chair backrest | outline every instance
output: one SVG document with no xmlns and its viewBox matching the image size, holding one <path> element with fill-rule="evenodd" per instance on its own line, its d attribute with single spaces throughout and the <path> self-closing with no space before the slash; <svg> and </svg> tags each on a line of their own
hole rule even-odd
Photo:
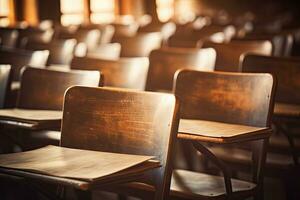
<svg viewBox="0 0 300 200">
<path fill-rule="evenodd" d="M 176 26 L 174 22 L 161 23 L 155 22 L 154 23 L 146 24 L 148 25 L 139 28 L 138 31 L 139 32 L 160 32 L 162 35 L 164 42 L 166 42 L 170 36 L 174 34 L 176 29 Z"/>
<path fill-rule="evenodd" d="M 104 76 L 104 86 L 108 86 L 135 89 L 144 90 L 145 88 L 146 81 L 149 63 L 149 59 L 144 57 L 128 58 L 121 58 L 118 60 L 108 60 L 92 58 L 82 57 L 74 57 L 71 64 L 71 69 L 88 70 L 97 70 L 101 72 Z"/>
<path fill-rule="evenodd" d="M 114 27 L 115 31 L 114 35 L 112 39 L 114 42 L 114 38 L 122 37 L 126 36 L 124 37 L 130 37 L 134 36 L 137 32 L 139 25 L 136 23 L 123 24 L 119 23 L 112 23 L 114 24 L 110 24 Z"/>
<path fill-rule="evenodd" d="M 35 51 L 16 50 L 6 49 L 1 49 L 0 52 L 0 63 L 3 64 L 7 64 L 11 65 L 12 68 L 13 78 L 14 81 L 18 81 L 20 78 L 20 74 L 21 70 L 24 66 L 29 65 L 33 67 L 37 67 L 41 68 L 45 67 L 49 54 L 49 50 Z"/>
<path fill-rule="evenodd" d="M 54 34 L 54 30 L 51 29 L 43 30 L 37 28 L 29 27 L 30 28 L 23 29 L 19 29 L 18 31 L 19 33 L 17 41 L 17 47 L 20 48 L 24 48 L 29 41 L 49 42 L 51 41 Z"/>
<path fill-rule="evenodd" d="M 118 43 L 108 43 L 106 44 L 101 44 L 95 49 L 91 52 L 88 52 L 87 55 L 89 57 L 104 59 L 119 59 L 120 57 L 121 49 L 121 45 Z"/>
<path fill-rule="evenodd" d="M 31 41 L 26 44 L 25 48 L 29 50 L 49 50 L 49 57 L 47 63 L 47 65 L 56 64 L 69 65 L 73 57 L 74 50 L 76 45 L 76 40 L 74 39 L 67 39 L 65 40 L 54 40 L 49 43 L 43 43 L 39 42 Z"/>
<path fill-rule="evenodd" d="M 100 30 L 94 29 L 89 29 L 91 30 L 85 29 L 78 29 L 77 31 L 73 32 L 69 32 L 61 33 L 58 37 L 61 39 L 76 39 L 77 41 L 77 43 L 82 43 L 86 44 L 88 52 L 93 50 L 96 49 L 100 41 L 101 34 Z"/>
<path fill-rule="evenodd" d="M 10 88 L 11 82 L 11 66 L 9 65 L 0 65 L 0 108 L 4 108 L 5 107 L 5 103 L 8 92 Z"/>
<path fill-rule="evenodd" d="M 218 43 L 206 42 L 203 44 L 203 48 L 206 47 L 206 48 L 210 47 L 215 49 L 217 53 L 216 64 L 215 70 L 220 71 L 226 71 L 235 72 L 240 71 L 239 65 L 240 61 L 241 60 L 243 55 L 247 53 L 252 53 L 264 55 L 271 55 L 272 51 L 272 45 L 270 41 L 233 41 L 229 43 Z"/>
<path fill-rule="evenodd" d="M 100 72 L 96 71 L 58 71 L 52 70 L 27 67 L 23 72 L 21 79 L 21 86 L 17 104 L 17 107 L 22 108 L 37 109 L 56 110 L 60 110 L 62 109 L 64 93 L 70 87 L 75 85 L 94 86 L 98 86 L 100 78 Z"/>
<path fill-rule="evenodd" d="M 10 28 L 0 28 L 0 46 L 8 47 L 13 48 L 17 45 L 16 44 L 18 36 L 18 31 Z"/>
<path fill-rule="evenodd" d="M 205 26 L 200 29 L 194 29 L 193 27 L 189 27 L 189 26 L 184 29 L 177 32 L 172 36 L 170 38 L 168 42 L 168 46 L 175 47 L 201 47 L 204 41 L 222 42 L 229 41 L 235 32 L 235 30 L 233 26 L 226 26 L 212 25 L 208 25 L 210 26 Z"/>
<path fill-rule="evenodd" d="M 143 155 L 151 155 L 156 157 L 160 161 L 161 167 L 146 175 L 145 179 L 140 181 L 150 184 L 153 184 L 156 188 L 156 200 L 162 199 L 166 199 L 169 193 L 171 174 L 171 162 L 173 149 L 178 127 L 178 103 L 175 99 L 174 95 L 145 92 L 136 92 L 123 90 L 102 88 L 73 87 L 67 91 L 65 98 L 61 140 L 61 146 L 72 148 L 110 152 Z"/>
<path fill-rule="evenodd" d="M 195 69 L 196 70 L 213 71 L 214 69 L 216 57 L 216 52 L 212 48 L 202 49 L 197 49 L 175 48 L 163 48 L 156 50 L 152 51 L 150 55 L 150 64 L 146 86 L 146 90 L 156 91 L 163 90 L 172 90 L 174 74 L 178 69 L 187 68 Z"/>
<path fill-rule="evenodd" d="M 79 30 L 83 29 L 84 30 L 89 30 L 94 29 L 99 30 L 101 34 L 100 35 L 100 39 L 99 43 L 101 44 L 105 44 L 110 43 L 113 36 L 115 32 L 115 28 L 111 25 L 107 24 L 82 24 L 81 26 L 80 24 Z"/>
<path fill-rule="evenodd" d="M 162 43 L 162 38 L 161 33 L 157 32 L 153 32 L 151 33 L 139 33 L 132 37 L 121 36 L 119 37 L 115 37 L 113 41 L 121 44 L 121 57 L 148 57 L 150 53 L 152 50 L 160 48 Z"/>
<path fill-rule="evenodd" d="M 242 38 L 235 38 L 235 40 L 247 41 L 256 40 L 266 40 L 271 41 L 273 47 L 272 54 L 274 56 L 289 56 L 291 53 L 292 48 L 293 44 L 293 39 L 294 41 L 292 34 L 283 33 L 273 34 L 257 34 L 253 33 L 247 35 Z"/>
<path fill-rule="evenodd" d="M 243 60 L 242 65 L 242 71 L 245 72 L 268 73 L 270 73 L 276 76 L 278 83 L 275 100 L 279 102 L 293 104 L 300 104 L 300 58 L 282 57 L 275 57 L 252 55 L 246 55 Z"/>
<path fill-rule="evenodd" d="M 181 104 L 181 108 L 180 112 L 181 118 L 207 120 L 228 123 L 239 124 L 252 126 L 265 127 L 270 125 L 270 116 L 273 109 L 274 83 L 272 75 L 268 74 L 216 72 L 206 72 L 187 70 L 182 70 L 177 74 L 175 87 L 174 88 L 175 95 L 179 98 Z"/>
</svg>

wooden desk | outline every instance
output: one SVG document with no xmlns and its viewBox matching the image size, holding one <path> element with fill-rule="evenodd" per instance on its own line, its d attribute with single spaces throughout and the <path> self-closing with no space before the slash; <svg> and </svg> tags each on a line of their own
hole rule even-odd
<svg viewBox="0 0 300 200">
<path fill-rule="evenodd" d="M 62 116 L 62 111 L 46 110 L 39 110 L 23 109 L 15 108 L 13 109 L 1 109 L 0 112 L 0 124 L 19 127 L 27 129 L 35 130 L 40 129 L 46 129 L 48 128 L 53 129 L 60 128 Z"/>
<path fill-rule="evenodd" d="M 194 140 L 206 142 L 221 143 L 230 143 L 246 141 L 266 138 L 266 137 L 270 136 L 272 130 L 267 127 L 257 127 L 247 126 L 235 124 L 231 124 L 218 122 L 201 120 L 181 119 L 179 125 L 179 131 L 178 138 L 183 139 L 190 140 Z"/>
<path fill-rule="evenodd" d="M 300 117 L 300 105 L 290 104 L 279 103 L 275 103 L 274 112 L 274 113 L 276 116 L 291 117 Z"/>
<path fill-rule="evenodd" d="M 86 190 L 109 184 L 113 184 L 131 181 L 142 175 L 147 171 L 161 166 L 159 162 L 154 160 L 152 156 L 133 155 L 84 150 L 53 146 L 48 146 L 42 148 L 30 151 L 18 153 L 0 155 L 0 173 L 14 176 L 39 180 L 74 187 L 82 190 Z"/>
</svg>

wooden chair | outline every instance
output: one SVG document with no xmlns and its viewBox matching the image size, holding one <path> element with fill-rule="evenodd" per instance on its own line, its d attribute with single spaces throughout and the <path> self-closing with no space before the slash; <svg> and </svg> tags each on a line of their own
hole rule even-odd
<svg viewBox="0 0 300 200">
<path fill-rule="evenodd" d="M 114 26 L 107 24 L 83 24 L 79 26 L 79 30 L 83 29 L 84 30 L 94 30 L 96 29 L 100 31 L 100 39 L 99 44 L 106 44 L 110 43 L 115 32 L 115 30 Z"/>
<path fill-rule="evenodd" d="M 132 37 L 136 34 L 139 27 L 140 26 L 136 23 L 123 24 L 121 23 L 112 23 L 111 25 L 114 27 L 115 31 L 114 35 L 112 39 L 113 42 L 116 39 L 114 38 L 123 37 Z"/>
<path fill-rule="evenodd" d="M 22 29 L 18 29 L 19 34 L 18 37 L 16 47 L 19 48 L 24 48 L 29 41 L 48 42 L 50 42 L 51 41 L 54 34 L 54 30 L 51 29 L 43 30 L 37 28 L 29 27 L 28 28 Z"/>
<path fill-rule="evenodd" d="M 205 157 L 221 170 L 223 177 L 180 169 L 174 169 L 171 186 L 171 196 L 182 199 L 245 199 L 252 196 L 260 199 L 262 195 L 263 183 L 264 165 L 268 140 L 271 133 L 270 122 L 272 116 L 274 89 L 273 77 L 269 74 L 244 74 L 220 72 L 204 72 L 188 70 L 181 70 L 177 75 L 174 90 L 175 94 L 181 102 L 179 131 L 178 138 L 184 141 L 189 142 Z M 231 168 L 227 167 L 225 163 L 210 150 L 210 146 L 205 143 L 209 143 L 224 147 L 231 144 L 244 144 L 251 141 L 251 147 L 253 154 L 252 160 L 253 174 L 253 179 L 249 182 L 231 178 Z M 232 152 L 227 156 L 232 156 Z"/>
<path fill-rule="evenodd" d="M 173 95 L 130 91 L 115 89 L 79 87 L 72 87 L 67 91 L 65 97 L 62 131 L 61 146 L 74 149 L 89 150 L 116 153 L 154 156 L 160 163 L 160 167 L 150 172 L 152 173 L 145 173 L 142 179 L 136 179 L 123 177 L 119 180 L 115 180 L 115 185 L 109 185 L 113 181 L 113 177 L 104 184 L 104 188 L 108 186 L 111 190 L 121 182 L 130 182 L 135 179 L 138 183 L 149 184 L 156 188 L 155 195 L 155 200 L 162 200 L 167 199 L 170 187 L 172 154 L 178 126 L 178 113 L 179 107 L 178 103 Z M 86 199 L 90 198 L 89 193 L 83 190 L 93 190 L 102 188 L 102 184 L 97 184 L 97 180 L 89 182 L 73 179 L 52 177 L 42 175 L 43 179 L 39 179 L 40 175 L 32 173 L 32 176 L 27 176 L 29 182 L 39 180 L 48 183 L 60 184 L 64 186 L 71 186 L 79 191 L 83 191 L 79 197 Z"/>
<path fill-rule="evenodd" d="M 78 29 L 77 31 L 73 32 L 64 32 L 60 33 L 57 37 L 60 39 L 76 39 L 77 41 L 77 43 L 82 43 L 86 45 L 88 53 L 89 51 L 93 51 L 98 45 L 100 40 L 101 34 L 99 30 L 95 29 L 88 30 L 84 29 Z"/>
<path fill-rule="evenodd" d="M 25 47 L 26 49 L 31 50 L 48 50 L 50 54 L 47 63 L 47 65 L 55 64 L 68 65 L 69 65 L 73 57 L 74 50 L 76 45 L 76 40 L 74 39 L 68 39 L 64 40 L 56 40 L 52 41 L 49 43 L 43 43 L 31 41 L 29 41 Z"/>
<path fill-rule="evenodd" d="M 36 68 L 26 67 L 22 74 L 21 81 L 21 86 L 16 108 L 22 109 L 37 110 L 62 110 L 63 97 L 65 92 L 70 86 L 76 85 L 99 86 L 100 75 L 98 71 L 71 71 L 67 72 Z M 31 121 L 22 123 L 18 123 L 18 121 L 5 120 L 1 120 L 1 124 L 5 124 L 8 126 L 14 126 L 34 130 L 38 129 L 42 129 L 45 127 L 39 125 L 48 125 L 40 121 Z M 54 128 L 59 128 L 61 123 L 58 123 L 58 127 Z"/>
<path fill-rule="evenodd" d="M 98 45 L 98 47 L 92 51 L 87 53 L 87 57 L 97 58 L 102 59 L 109 59 L 118 60 L 120 57 L 121 49 L 121 45 L 118 43 L 108 43 L 106 44 L 102 44 Z"/>
<path fill-rule="evenodd" d="M 160 48 L 162 43 L 162 38 L 161 33 L 157 32 L 153 32 L 149 33 L 139 33 L 134 36 L 130 37 L 125 36 L 115 37 L 112 42 L 116 42 L 121 44 L 121 57 L 148 57 L 151 51 L 155 49 Z"/>
<path fill-rule="evenodd" d="M 270 140 L 270 158 L 275 158 L 269 161 L 277 160 L 281 167 L 279 168 L 288 170 L 292 165 L 298 165 L 300 153 L 300 139 L 298 134 L 293 131 L 299 122 L 300 112 L 300 97 L 299 93 L 300 85 L 300 58 L 271 57 L 252 55 L 246 55 L 242 63 L 242 68 L 243 72 L 256 72 L 260 73 L 265 72 L 276 75 L 278 82 L 278 87 L 275 99 L 275 105 L 273 122 L 277 129 L 276 134 L 273 134 Z M 278 169 L 275 164 L 270 162 L 266 165 L 273 169 Z M 272 174 L 277 176 L 277 175 L 281 174 L 280 171 Z M 285 154 L 287 156 L 280 156 L 275 153 Z"/>
<path fill-rule="evenodd" d="M 160 32 L 162 35 L 163 40 L 166 45 L 168 38 L 175 33 L 176 27 L 175 23 L 171 22 L 166 22 L 168 23 L 152 23 L 148 24 L 145 26 L 139 28 L 138 31 L 139 32 Z"/>
<path fill-rule="evenodd" d="M 0 108 L 4 108 L 6 103 L 7 99 L 6 100 L 10 88 L 11 80 L 11 66 L 9 65 L 0 65 Z"/>
<path fill-rule="evenodd" d="M 163 48 L 156 50 L 152 51 L 150 55 L 150 64 L 146 86 L 146 90 L 157 91 L 171 91 L 173 84 L 173 78 L 175 73 L 178 69 L 185 68 L 189 68 L 197 70 L 212 71 L 214 70 L 216 55 L 215 51 L 210 48 L 206 49 L 170 48 Z"/>
<path fill-rule="evenodd" d="M 72 71 L 59 71 L 44 69 L 26 67 L 22 75 L 21 82 L 21 86 L 16 107 L 12 109 L 8 109 L 8 111 L 19 112 L 19 116 L 8 118 L 1 116 L 1 109 L 0 112 L 0 124 L 4 126 L 6 135 L 10 134 L 9 139 L 15 144 L 16 144 L 24 150 L 43 146 L 41 145 L 56 144 L 60 137 L 60 133 L 55 132 L 60 130 L 61 122 L 61 113 L 65 91 L 70 87 L 75 85 L 98 86 L 100 82 L 100 73 L 97 71 L 80 71 L 76 70 Z M 15 132 L 18 132 L 22 136 L 21 138 L 15 137 Z M 29 115 L 34 117 L 32 118 L 25 118 Z M 47 117 L 51 115 L 55 117 Z M 41 114 L 34 114 L 38 112 Z"/>
<path fill-rule="evenodd" d="M 33 67 L 44 67 L 46 64 L 49 54 L 50 53 L 46 50 L 40 51 L 29 51 L 21 50 L 3 49 L 4 48 L 0 49 L 0 63 L 3 64 L 7 64 L 11 65 L 12 68 L 13 78 L 14 81 L 19 81 L 20 77 L 20 73 L 23 66 L 29 65 Z"/>
<path fill-rule="evenodd" d="M 206 42 L 203 44 L 203 48 L 213 48 L 215 49 L 217 53 L 216 64 L 215 70 L 220 71 L 224 71 L 235 72 L 240 71 L 239 67 L 239 63 L 242 58 L 243 54 L 250 53 L 252 53 L 264 55 L 271 55 L 272 51 L 272 46 L 271 42 L 267 41 L 233 41 L 229 43 L 221 43 L 223 44 L 218 43 Z"/>
<path fill-rule="evenodd" d="M 274 56 L 290 56 L 292 48 L 293 42 L 293 38 L 292 34 L 279 33 L 275 34 L 258 34 L 252 33 L 254 34 L 248 34 L 242 38 L 235 38 L 233 39 L 242 41 L 263 40 L 261 41 L 266 40 L 271 41 L 273 47 L 272 54 Z"/>
<path fill-rule="evenodd" d="M 189 48 L 202 47 L 203 43 L 203 42 L 208 41 L 219 42 L 223 42 L 230 41 L 231 37 L 233 37 L 233 35 L 235 31 L 234 27 L 230 26 L 208 25 L 210 26 L 204 26 L 203 28 L 199 29 L 194 29 L 189 27 L 185 30 L 176 32 L 173 36 L 171 36 L 168 42 L 168 46 L 173 47 L 184 47 Z"/>
<path fill-rule="evenodd" d="M 142 90 L 144 90 L 146 81 L 149 63 L 148 58 L 141 57 L 131 58 L 121 58 L 118 60 L 108 60 L 92 58 L 88 58 L 74 57 L 71 63 L 71 69 L 86 70 L 97 70 L 101 72 L 104 76 L 104 86 L 127 88 Z"/>
<path fill-rule="evenodd" d="M 0 28 L 0 47 L 2 46 L 12 48 L 14 48 L 16 45 L 18 35 L 18 31 L 14 29 L 6 28 Z"/>
</svg>

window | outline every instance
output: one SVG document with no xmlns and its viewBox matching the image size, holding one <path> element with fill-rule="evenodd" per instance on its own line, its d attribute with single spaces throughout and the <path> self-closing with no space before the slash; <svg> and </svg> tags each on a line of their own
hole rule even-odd
<svg viewBox="0 0 300 200">
<path fill-rule="evenodd" d="M 9 0 L 0 0 L 0 26 L 8 26 L 10 22 L 9 19 Z"/>
<path fill-rule="evenodd" d="M 60 1 L 61 9 L 61 14 L 62 12 L 61 21 L 62 25 L 66 25 L 64 26 L 75 24 L 79 24 L 83 23 L 84 19 L 84 0 L 62 0 Z"/>
<path fill-rule="evenodd" d="M 91 18 L 91 22 L 96 24 L 103 23 L 110 23 L 114 21 L 115 19 L 115 0 L 91 0 L 90 2 Z"/>
<path fill-rule="evenodd" d="M 158 17 L 160 21 L 165 22 L 169 20 L 173 17 L 174 13 L 174 0 L 156 0 L 157 9 Z"/>
</svg>

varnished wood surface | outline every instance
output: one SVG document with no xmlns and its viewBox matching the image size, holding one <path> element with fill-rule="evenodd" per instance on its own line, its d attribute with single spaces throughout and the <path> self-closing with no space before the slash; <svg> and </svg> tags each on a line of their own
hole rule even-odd
<svg viewBox="0 0 300 200">
<path fill-rule="evenodd" d="M 35 51 L 15 50 L 5 48 L 1 48 L 0 51 L 0 63 L 3 64 L 7 64 L 11 65 L 13 74 L 13 80 L 18 81 L 20 80 L 20 77 L 21 69 L 25 66 L 29 65 L 35 67 L 45 67 L 49 54 L 50 53 L 46 50 L 40 51 Z"/>
<path fill-rule="evenodd" d="M 94 58 L 105 59 L 116 60 L 120 58 L 121 49 L 121 45 L 118 43 L 110 43 L 106 44 L 101 44 L 97 46 L 97 48 L 90 52 L 88 52 L 87 57 Z"/>
<path fill-rule="evenodd" d="M 157 32 L 154 32 L 150 33 L 139 33 L 133 36 L 123 36 L 115 37 L 112 42 L 116 42 L 121 44 L 121 57 L 148 57 L 150 53 L 152 50 L 160 48 L 162 43 L 162 38 L 161 33 Z"/>
<path fill-rule="evenodd" d="M 275 103 L 274 112 L 275 115 L 277 116 L 294 117 L 300 117 L 300 105 L 290 104 L 279 103 Z"/>
<path fill-rule="evenodd" d="M 173 196 L 191 199 L 211 199 L 218 198 L 223 199 L 226 195 L 225 186 L 223 177 L 210 175 L 208 174 L 200 173 L 184 170 L 174 170 L 172 175 L 171 192 L 171 196 Z M 245 195 L 245 196 L 249 195 L 249 191 L 254 190 L 256 185 L 252 183 L 235 179 L 231 179 L 233 192 L 236 193 L 236 196 L 241 195 Z M 245 194 L 241 193 L 245 192 Z"/>
<path fill-rule="evenodd" d="M 72 58 L 76 43 L 77 43 L 75 39 L 67 39 L 65 40 L 56 40 L 52 41 L 49 43 L 43 43 L 35 41 L 29 41 L 25 47 L 26 49 L 31 50 L 49 50 L 50 53 L 47 61 L 47 65 L 56 64 L 62 64 L 67 65 L 65 64 L 70 64 Z"/>
<path fill-rule="evenodd" d="M 179 99 L 181 103 L 181 118 L 188 119 L 195 119 L 245 125 L 249 126 L 262 127 L 269 126 L 271 115 L 271 110 L 273 110 L 273 102 L 274 88 L 273 77 L 269 74 L 260 74 L 217 72 L 204 72 L 189 70 L 183 70 L 177 74 L 176 83 L 174 88 L 175 94 Z"/>
<path fill-rule="evenodd" d="M 266 127 L 258 127 L 248 126 L 236 124 L 231 124 L 211 121 L 199 120 L 195 120 L 181 119 L 180 121 L 179 128 L 178 132 L 179 132 L 178 138 L 182 139 L 202 141 L 204 142 L 227 143 L 239 142 L 261 138 L 265 138 L 271 135 L 271 129 Z"/>
<path fill-rule="evenodd" d="M 2 124 L 8 126 L 18 127 L 23 129 L 38 130 L 46 129 L 53 130 L 59 130 L 61 125 L 62 113 L 61 111 L 38 110 L 23 109 L 4 109 L 0 110 L 0 124 Z"/>
<path fill-rule="evenodd" d="M 224 44 L 219 43 L 205 42 L 203 46 L 203 48 L 213 48 L 215 49 L 217 53 L 216 66 L 215 70 L 220 71 L 225 71 L 236 72 L 240 71 L 240 61 L 243 57 L 242 56 L 247 53 L 253 53 L 263 55 L 271 55 L 272 51 L 272 45 L 270 41 L 232 41 L 229 43 L 222 43 Z"/>
<path fill-rule="evenodd" d="M 22 109 L 0 109 L 0 119 L 22 120 L 32 120 L 37 121 L 58 120 L 62 119 L 62 111 L 46 110 L 40 110 Z"/>
<path fill-rule="evenodd" d="M 61 145 L 65 147 L 92 150 L 104 151 L 116 153 L 122 153 L 154 156 L 160 161 L 161 167 L 152 174 L 147 174 L 146 179 L 141 181 L 154 185 L 158 195 L 162 198 L 161 194 L 166 197 L 169 191 L 171 175 L 171 162 L 173 149 L 178 127 L 178 105 L 173 95 L 147 92 L 135 92 L 122 89 L 74 87 L 67 91 L 65 98 L 64 111 L 62 130 Z"/>
<path fill-rule="evenodd" d="M 101 72 L 104 76 L 104 86 L 127 88 L 133 89 L 144 90 L 146 82 L 149 63 L 148 58 L 143 57 L 125 58 L 121 58 L 117 60 L 109 60 L 93 58 L 88 58 L 74 57 L 71 64 L 71 69 L 88 70 L 97 70 Z"/>
<path fill-rule="evenodd" d="M 70 87 L 75 85 L 98 86 L 100 79 L 100 73 L 97 71 L 68 71 L 68 72 L 53 70 L 33 68 L 27 67 L 23 73 L 21 81 L 21 86 L 20 93 L 17 106 L 19 108 L 34 109 L 49 110 L 61 110 L 62 108 L 64 94 L 66 90 Z"/>
<path fill-rule="evenodd" d="M 173 81 L 175 73 L 178 69 L 188 68 L 190 69 L 208 71 L 213 71 L 214 69 L 216 57 L 216 53 L 213 49 L 209 48 L 205 49 L 169 48 L 164 47 L 160 49 L 152 51 L 149 58 L 150 62 L 146 87 L 147 90 L 156 91 L 163 91 L 161 90 L 171 91 L 173 86 Z"/>
<path fill-rule="evenodd" d="M 253 55 L 248 55 L 243 59 L 242 66 L 242 71 L 244 72 L 267 73 L 271 73 L 275 75 L 278 83 L 275 99 L 276 102 L 280 103 L 291 104 L 296 104 L 294 105 L 300 104 L 300 92 L 299 94 L 300 86 L 300 59 L 296 57 L 273 57 Z"/>
<path fill-rule="evenodd" d="M 40 174 L 44 174 L 57 177 L 69 178 L 86 181 L 94 181 L 103 179 L 107 176 L 113 177 L 117 173 L 126 173 L 126 169 L 139 165 L 153 158 L 154 157 L 149 156 L 122 154 L 95 151 L 91 151 L 52 146 L 48 146 L 34 150 L 11 154 L 6 154 L 0 155 L 0 167 L 24 171 L 34 172 Z M 154 168 L 160 165 L 154 162 L 153 165 Z"/>
</svg>

